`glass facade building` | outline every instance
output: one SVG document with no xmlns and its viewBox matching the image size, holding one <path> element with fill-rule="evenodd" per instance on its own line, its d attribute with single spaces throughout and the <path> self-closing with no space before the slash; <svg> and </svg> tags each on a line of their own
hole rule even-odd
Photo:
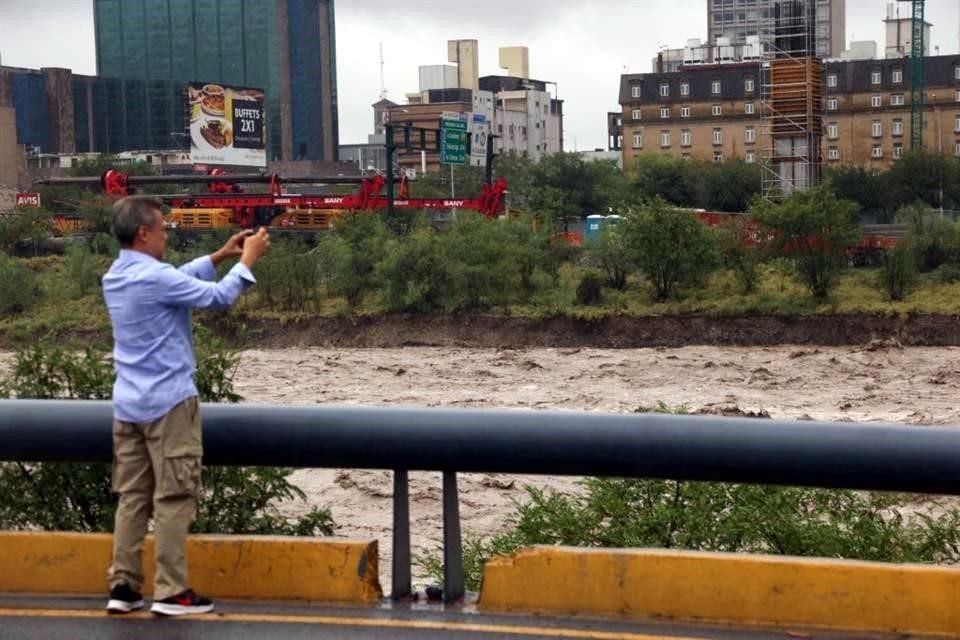
<svg viewBox="0 0 960 640">
<path fill-rule="evenodd" d="M 94 0 L 98 80 L 85 85 L 94 104 L 94 138 L 129 148 L 165 148 L 184 131 L 187 123 L 184 93 L 188 82 L 214 83 L 231 86 L 260 88 L 265 91 L 270 159 L 335 160 L 338 139 L 337 119 L 333 0 Z M 77 104 L 88 99 L 77 94 Z"/>
</svg>

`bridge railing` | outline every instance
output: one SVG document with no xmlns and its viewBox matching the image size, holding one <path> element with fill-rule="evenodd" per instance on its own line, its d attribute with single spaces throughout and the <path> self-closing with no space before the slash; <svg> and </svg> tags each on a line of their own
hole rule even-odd
<svg viewBox="0 0 960 640">
<path fill-rule="evenodd" d="M 443 472 L 444 600 L 454 601 L 465 594 L 456 472 L 481 472 L 559 475 L 586 475 L 730 482 L 960 495 L 960 428 L 856 423 L 792 422 L 722 417 L 559 411 L 431 409 L 394 407 L 322 406 L 276 406 L 244 403 L 202 405 L 205 464 L 321 468 L 385 469 L 394 471 L 392 598 L 401 598 L 411 594 L 411 571 L 408 472 L 414 470 Z M 0 461 L 43 462 L 111 462 L 111 405 L 101 401 L 0 400 Z"/>
</svg>

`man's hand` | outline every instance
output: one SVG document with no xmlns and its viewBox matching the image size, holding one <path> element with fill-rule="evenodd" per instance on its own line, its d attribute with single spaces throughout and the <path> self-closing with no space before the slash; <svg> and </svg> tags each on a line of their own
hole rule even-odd
<svg viewBox="0 0 960 640">
<path fill-rule="evenodd" d="M 270 246 L 270 239 L 265 227 L 261 227 L 257 232 L 247 236 L 243 242 L 240 261 L 249 268 L 252 268 L 255 263 L 267 252 Z"/>
<path fill-rule="evenodd" d="M 210 255 L 210 257 L 215 267 L 225 260 L 234 257 L 241 256 L 243 252 L 243 248 L 246 239 L 254 233 L 252 230 L 244 230 L 233 235 L 227 241 L 219 250 Z"/>
</svg>

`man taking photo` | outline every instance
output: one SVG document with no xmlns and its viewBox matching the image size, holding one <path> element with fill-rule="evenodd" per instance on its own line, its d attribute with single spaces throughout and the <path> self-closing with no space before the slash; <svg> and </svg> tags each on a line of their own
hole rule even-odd
<svg viewBox="0 0 960 640">
<path fill-rule="evenodd" d="M 107 610 L 111 613 L 126 613 L 143 608 L 142 588 L 143 574 L 141 551 L 151 515 L 154 519 L 156 573 L 152 613 L 171 616 L 210 612 L 213 602 L 195 593 L 187 583 L 186 535 L 193 520 L 200 491 L 202 449 L 201 424 L 194 375 L 196 366 L 192 340 L 191 309 L 226 309 L 255 281 L 250 269 L 269 250 L 270 240 L 266 230 L 237 232 L 218 251 L 185 264 L 178 269 L 162 261 L 168 239 L 159 200 L 146 196 L 129 196 L 113 206 L 113 231 L 122 249 L 101 282 L 113 329 L 116 379 L 113 391 L 113 490 L 120 495 L 115 521 L 112 563 L 108 572 L 110 592 Z M 233 256 L 240 259 L 222 279 L 216 282 L 216 266 Z"/>
</svg>

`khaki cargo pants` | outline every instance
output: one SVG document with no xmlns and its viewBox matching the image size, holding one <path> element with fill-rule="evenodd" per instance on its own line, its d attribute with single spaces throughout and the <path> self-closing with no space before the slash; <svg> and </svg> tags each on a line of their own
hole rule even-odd
<svg viewBox="0 0 960 640">
<path fill-rule="evenodd" d="M 108 572 L 109 588 L 124 582 L 137 591 L 141 590 L 144 577 L 142 565 L 142 546 L 151 514 L 154 518 L 156 572 L 153 598 L 158 600 L 176 595 L 187 589 L 186 537 L 195 514 L 200 488 L 202 450 L 201 425 L 198 402 L 195 397 L 182 402 L 154 423 L 139 424 L 115 420 L 113 424 L 113 490 L 120 495 L 115 521 L 112 564 Z"/>
</svg>

